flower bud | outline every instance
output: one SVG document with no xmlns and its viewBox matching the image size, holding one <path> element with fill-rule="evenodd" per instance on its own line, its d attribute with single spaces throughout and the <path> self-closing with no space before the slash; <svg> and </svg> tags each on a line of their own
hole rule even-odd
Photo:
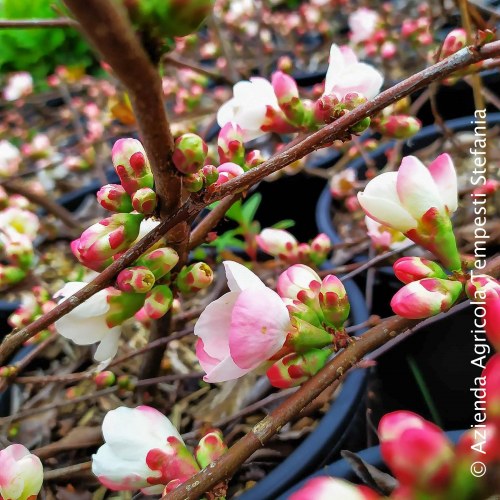
<svg viewBox="0 0 500 500">
<path fill-rule="evenodd" d="M 120 325 L 126 320 L 130 318 L 143 306 L 145 298 L 144 294 L 140 293 L 129 293 L 120 291 L 109 286 L 108 291 L 107 300 L 109 307 L 105 317 L 107 326 L 111 328 L 115 326 Z"/>
<path fill-rule="evenodd" d="M 436 278 L 426 278 L 421 280 L 412 282 L 406 285 L 395 294 L 391 301 L 391 307 L 395 313 L 405 318 L 412 319 L 420 319 L 430 317 L 442 312 L 447 311 L 455 302 L 458 298 L 462 290 L 462 284 L 457 281 L 453 281 Z"/>
<path fill-rule="evenodd" d="M 415 414 L 407 411 L 398 411 L 384 415 L 379 423 L 378 432 L 380 440 L 382 457 L 396 477 L 403 486 L 417 487 L 425 491 L 436 492 L 447 486 L 450 479 L 453 465 L 453 447 L 442 430 L 438 427 Z"/>
<path fill-rule="evenodd" d="M 313 349 L 303 354 L 292 353 L 285 356 L 275 363 L 267 370 L 266 374 L 272 386 L 279 388 L 288 388 L 300 385 L 318 372 L 326 363 L 331 353 L 330 349 Z"/>
<path fill-rule="evenodd" d="M 173 299 L 173 293 L 167 285 L 157 285 L 152 290 L 147 293 L 144 305 L 144 310 L 148 317 L 152 319 L 158 319 L 168 312 L 168 311 L 172 305 Z"/>
<path fill-rule="evenodd" d="M 148 215 L 153 213 L 157 205 L 157 196 L 154 190 L 150 188 L 141 188 L 134 193 L 132 197 L 132 203 L 134 210 L 140 213 Z"/>
<path fill-rule="evenodd" d="M 467 45 L 467 36 L 466 31 L 462 28 L 457 28 L 448 33 L 443 43 L 440 55 L 440 59 L 444 59 L 454 54 Z"/>
<path fill-rule="evenodd" d="M 194 173 L 201 169 L 203 166 L 208 153 L 208 147 L 201 137 L 192 133 L 187 133 L 177 138 L 175 142 L 175 147 L 172 159 L 174 164 L 179 171 L 185 175 Z"/>
<path fill-rule="evenodd" d="M 227 452 L 228 448 L 224 441 L 222 432 L 218 430 L 213 430 L 204 436 L 200 441 L 194 452 L 197 463 L 203 468 L 207 467 L 211 463 Z"/>
<path fill-rule="evenodd" d="M 281 71 L 285 73 L 290 74 L 293 69 L 293 62 L 289 55 L 283 55 L 285 56 L 280 56 L 277 62 L 277 68 Z"/>
<path fill-rule="evenodd" d="M 115 169 L 126 192 L 131 196 L 139 189 L 146 187 L 152 189 L 154 184 L 153 175 L 144 149 L 140 141 L 132 138 L 127 138 L 116 141 L 112 149 L 112 159 Z"/>
<path fill-rule="evenodd" d="M 334 341 L 333 335 L 325 330 L 322 326 L 316 326 L 303 319 L 296 315 L 291 317 L 291 323 L 292 327 L 287 336 L 285 345 L 296 353 L 303 353 L 308 351 L 311 349 L 319 349 L 331 345 Z"/>
<path fill-rule="evenodd" d="M 241 166 L 244 164 L 245 150 L 243 143 L 243 131 L 239 125 L 229 122 L 224 125 L 219 133 L 218 140 L 218 151 L 220 163 L 231 162 L 235 163 Z"/>
<path fill-rule="evenodd" d="M 217 167 L 218 178 L 214 186 L 220 185 L 238 176 L 243 174 L 244 172 L 243 168 L 234 163 L 228 162 Z"/>
<path fill-rule="evenodd" d="M 116 184 L 107 184 L 109 185 L 102 186 L 97 193 L 97 200 L 101 206 L 107 210 L 115 212 L 129 213 L 133 210 L 132 201 L 130 197 L 125 190 L 122 185 Z"/>
<path fill-rule="evenodd" d="M 198 263 L 183 267 L 183 268 L 179 273 L 176 280 L 177 287 L 181 293 L 186 294 L 192 293 L 208 287 L 213 282 L 213 271 L 205 262 L 199 262 Z"/>
<path fill-rule="evenodd" d="M 277 283 L 277 292 L 283 299 L 296 300 L 307 305 L 315 304 L 317 300 L 317 296 L 321 286 L 321 280 L 317 273 L 308 266 L 301 264 L 297 264 L 290 267 L 279 276 Z"/>
<path fill-rule="evenodd" d="M 142 214 L 121 214 L 116 214 L 104 219 L 85 230 L 80 237 L 72 242 L 71 247 L 72 251 L 79 261 L 85 265 L 94 261 L 104 261 L 112 257 L 116 254 L 126 249 L 135 241 L 139 234 L 140 224 L 144 217 Z"/>
<path fill-rule="evenodd" d="M 326 321 L 336 328 L 342 328 L 349 315 L 350 309 L 350 305 L 347 293 L 341 281 L 335 275 L 327 275 L 323 280 L 319 292 L 319 302 Z"/>
<path fill-rule="evenodd" d="M 104 371 L 97 373 L 94 377 L 94 381 L 96 385 L 99 388 L 103 388 L 110 387 L 115 384 L 116 378 L 116 377 L 114 373 L 110 371 Z"/>
<path fill-rule="evenodd" d="M 402 282 L 406 284 L 425 278 L 439 278 L 446 279 L 447 276 L 443 269 L 436 263 L 427 259 L 416 257 L 402 257 L 393 264 L 393 269 L 397 278 Z"/>
<path fill-rule="evenodd" d="M 383 59 L 391 59 L 397 54 L 397 50 L 396 46 L 393 42 L 389 41 L 385 41 L 382 45 L 380 49 L 380 52 Z"/>
<path fill-rule="evenodd" d="M 339 106 L 339 101 L 338 97 L 334 94 L 328 94 L 320 97 L 314 104 L 314 118 L 317 123 L 323 123 L 328 124 L 334 121 L 335 117 L 335 109 L 338 104 Z"/>
<path fill-rule="evenodd" d="M 173 269 L 179 260 L 179 256 L 175 250 L 169 247 L 162 247 L 153 250 L 141 256 L 141 257 L 135 261 L 138 266 L 145 266 L 152 272 L 156 280 L 160 279 Z"/>
<path fill-rule="evenodd" d="M 318 500 L 322 499 L 341 500 L 378 500 L 381 498 L 374 491 L 364 486 L 359 486 L 352 484 L 345 480 L 332 477 L 323 476 L 319 476 L 308 480 L 300 489 L 291 494 L 288 498 L 290 500 Z"/>
<path fill-rule="evenodd" d="M 155 282 L 155 276 L 146 266 L 136 266 L 123 269 L 118 275 L 116 281 L 118 288 L 122 291 L 127 292 L 146 293 L 152 288 Z"/>
<path fill-rule="evenodd" d="M 202 173 L 196 172 L 197 173 L 188 174 L 184 176 L 183 181 L 183 186 L 187 191 L 195 193 L 199 191 L 203 188 L 204 184 L 204 177 Z"/>
<path fill-rule="evenodd" d="M 22 445 L 18 444 L 14 444 L 0 451 L 0 496 L 6 500 L 32 500 L 36 498 L 42 486 L 43 478 L 43 467 L 39 458 L 29 452 L 29 450 Z"/>
<path fill-rule="evenodd" d="M 24 270 L 31 268 L 34 261 L 34 254 L 33 245 L 30 237 L 24 234 L 19 233 L 15 230 L 10 230 L 10 228 L 5 228 L 3 235 L 5 238 L 4 240 L 0 234 L 0 242 L 5 244 L 4 252 L 6 260 L 10 263 Z"/>
<path fill-rule="evenodd" d="M 311 259 L 314 264 L 318 266 L 324 262 L 332 248 L 331 242 L 329 237 L 325 233 L 320 233 L 311 241 L 310 246 L 309 258 Z"/>
<path fill-rule="evenodd" d="M 204 181 L 204 185 L 207 187 L 217 182 L 219 175 L 219 173 L 217 169 L 214 165 L 207 165 L 202 168 L 201 173 L 203 175 Z"/>
<path fill-rule="evenodd" d="M 245 162 L 246 166 L 250 169 L 260 165 L 261 164 L 266 160 L 262 154 L 260 150 L 253 150 L 249 152 L 248 152 L 245 158 Z"/>
<path fill-rule="evenodd" d="M 292 124 L 299 126 L 303 124 L 305 113 L 305 109 L 301 100 L 300 99 L 296 82 L 292 77 L 280 71 L 276 71 L 272 77 L 272 85 L 280 107 L 287 118 Z"/>
<path fill-rule="evenodd" d="M 370 125 L 371 121 L 370 117 L 366 117 L 361 120 L 349 128 L 350 132 L 354 134 L 358 134 L 358 135 L 365 131 Z"/>
<path fill-rule="evenodd" d="M 256 241 L 261 250 L 270 255 L 277 257 L 281 257 L 285 259 L 290 255 L 294 254 L 296 251 L 298 243 L 294 236 L 286 230 L 270 228 L 263 229 L 258 236 L 256 234 Z"/>
<path fill-rule="evenodd" d="M 392 115 L 380 118 L 373 121 L 373 125 L 376 130 L 385 136 L 391 138 L 400 139 L 408 139 L 417 133 L 421 128 L 421 121 L 414 117 L 405 115 Z"/>
<path fill-rule="evenodd" d="M 495 424 L 500 429 L 500 353 L 497 353 L 490 358 L 487 363 L 482 375 L 485 379 L 484 393 L 486 400 L 486 413 L 488 422 Z"/>
</svg>

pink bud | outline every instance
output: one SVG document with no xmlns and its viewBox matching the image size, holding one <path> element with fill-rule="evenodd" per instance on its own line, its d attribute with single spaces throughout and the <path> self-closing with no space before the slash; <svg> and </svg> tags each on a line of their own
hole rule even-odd
<svg viewBox="0 0 500 500">
<path fill-rule="evenodd" d="M 462 28 L 457 28 L 448 33 L 443 43 L 441 51 L 440 58 L 443 59 L 448 57 L 455 53 L 467 45 L 467 36 L 466 31 Z"/>
<path fill-rule="evenodd" d="M 200 467 L 204 468 L 224 454 L 228 449 L 226 444 L 225 444 L 222 432 L 218 430 L 213 430 L 205 435 L 200 441 L 194 452 L 195 457 Z"/>
<path fill-rule="evenodd" d="M 153 213 L 157 205 L 157 196 L 154 190 L 148 187 L 139 189 L 133 194 L 132 199 L 132 203 L 134 210 L 140 213 L 148 215 Z"/>
<path fill-rule="evenodd" d="M 327 322 L 334 326 L 336 328 L 342 328 L 349 315 L 350 309 L 350 305 L 347 293 L 341 281 L 335 275 L 327 275 L 322 281 L 319 293 L 319 301 L 321 309 Z"/>
<path fill-rule="evenodd" d="M 417 118 L 406 115 L 391 115 L 374 121 L 373 124 L 381 134 L 391 138 L 400 139 L 406 139 L 411 137 L 417 133 L 420 129 L 422 124 Z"/>
<path fill-rule="evenodd" d="M 208 287 L 213 282 L 213 272 L 209 266 L 203 262 L 198 262 L 198 263 L 183 267 L 183 268 L 179 273 L 176 280 L 176 284 L 180 292 L 186 294 L 192 293 Z"/>
<path fill-rule="evenodd" d="M 276 71 L 272 76 L 272 85 L 276 96 L 280 105 L 284 104 L 288 104 L 295 100 L 299 100 L 299 95 L 297 85 L 294 79 L 290 76 L 280 71 Z"/>
<path fill-rule="evenodd" d="M 289 496 L 289 500 L 367 500 L 377 500 L 381 498 L 380 496 L 367 487 L 354 485 L 342 479 L 323 476 L 319 476 L 307 481 L 304 486 Z"/>
<path fill-rule="evenodd" d="M 383 59 L 391 59 L 397 54 L 397 50 L 396 46 L 393 42 L 387 41 L 382 44 L 381 49 L 381 55 Z"/>
<path fill-rule="evenodd" d="M 261 164 L 265 161 L 265 159 L 260 150 L 252 150 L 246 155 L 245 160 L 245 164 L 246 164 L 248 168 L 253 168 Z"/>
<path fill-rule="evenodd" d="M 430 260 L 418 257 L 402 257 L 393 264 L 393 268 L 396 276 L 399 280 L 406 284 L 425 278 L 439 278 L 446 279 L 447 275 L 438 264 Z"/>
<path fill-rule="evenodd" d="M 235 163 L 227 162 L 217 167 L 218 174 L 218 178 L 216 182 L 213 186 L 217 186 L 222 184 L 244 173 L 244 169 Z"/>
<path fill-rule="evenodd" d="M 310 242 L 311 250 L 314 252 L 322 254 L 328 254 L 331 250 L 332 246 L 330 238 L 324 233 L 320 233 Z"/>
<path fill-rule="evenodd" d="M 301 264 L 297 264 L 290 267 L 279 276 L 277 283 L 277 293 L 284 299 L 296 300 L 305 303 L 316 300 L 321 286 L 321 280 L 317 273 L 308 266 Z"/>
<path fill-rule="evenodd" d="M 114 145 L 112 149 L 112 159 L 115 169 L 126 192 L 131 195 L 139 189 L 144 187 L 153 188 L 154 181 L 148 158 L 140 141 L 132 138 L 125 139 L 119 139 Z"/>
<path fill-rule="evenodd" d="M 207 165 L 202 168 L 201 173 L 203 177 L 204 183 L 204 185 L 208 187 L 209 186 L 217 182 L 219 175 L 219 173 L 217 169 L 214 165 Z"/>
<path fill-rule="evenodd" d="M 455 474 L 460 475 L 462 467 L 469 474 L 471 470 L 471 464 L 478 461 L 487 464 L 500 460 L 500 427 L 494 423 L 486 422 L 485 426 L 480 429 L 471 429 L 462 435 L 456 446 L 455 453 L 455 460 L 459 468 Z"/>
<path fill-rule="evenodd" d="M 270 255 L 286 259 L 288 255 L 292 255 L 296 251 L 298 243 L 294 236 L 287 231 L 281 229 L 267 228 L 262 230 L 260 234 L 256 236 L 257 243 L 261 250 Z"/>
<path fill-rule="evenodd" d="M 220 163 L 231 162 L 242 165 L 244 161 L 245 149 L 243 143 L 243 131 L 239 125 L 229 122 L 224 125 L 219 133 L 218 140 L 218 151 Z"/>
<path fill-rule="evenodd" d="M 381 420 L 378 428 L 382 457 L 401 484 L 405 486 L 417 487 L 425 491 L 437 492 L 448 485 L 451 477 L 454 455 L 452 446 L 441 429 L 412 412 L 404 411 L 398 411 L 384 415 Z"/>
<path fill-rule="evenodd" d="M 127 292 L 146 293 L 152 288 L 155 282 L 155 278 L 152 272 L 146 266 L 137 266 L 124 269 L 119 273 L 116 279 L 117 285 L 120 290 Z"/>
<path fill-rule="evenodd" d="M 132 211 L 132 201 L 122 185 L 116 184 L 109 184 L 100 188 L 100 189 L 97 193 L 97 200 L 102 207 L 110 211 L 128 213 Z"/>
<path fill-rule="evenodd" d="M 475 188 L 472 193 L 474 197 L 483 194 L 489 195 L 493 194 L 498 190 L 500 186 L 500 182 L 495 179 L 487 179 L 485 183 L 481 186 Z"/>
<path fill-rule="evenodd" d="M 116 377 L 114 373 L 110 371 L 104 371 L 97 373 L 94 377 L 94 381 L 97 387 L 102 388 L 110 387 L 115 384 L 116 378 Z"/>
<path fill-rule="evenodd" d="M 272 386 L 279 388 L 285 388 L 294 387 L 300 385 L 318 372 L 326 363 L 332 351 L 328 349 L 312 349 L 302 354 L 291 353 L 285 356 L 276 362 L 267 370 L 266 374 Z"/>
<path fill-rule="evenodd" d="M 172 305 L 173 299 L 173 293 L 167 285 L 157 285 L 152 290 L 147 293 L 144 305 L 144 310 L 148 317 L 152 319 L 158 319 L 168 312 L 168 311 Z"/>
<path fill-rule="evenodd" d="M 203 167 L 208 151 L 208 147 L 201 137 L 192 133 L 187 133 L 177 138 L 175 142 L 175 147 L 172 159 L 177 169 L 185 175 L 195 173 Z"/>
<path fill-rule="evenodd" d="M 160 279 L 173 269 L 179 260 L 179 256 L 175 250 L 169 247 L 161 247 L 153 250 L 141 256 L 135 263 L 139 266 L 145 266 L 151 271 L 156 279 Z"/>
<path fill-rule="evenodd" d="M 406 285 L 395 294 L 391 301 L 391 307 L 396 314 L 409 319 L 420 319 L 430 317 L 442 312 L 448 311 L 458 298 L 462 290 L 462 284 L 457 281 L 453 281 L 436 278 L 427 278 L 421 280 L 412 282 Z"/>
</svg>

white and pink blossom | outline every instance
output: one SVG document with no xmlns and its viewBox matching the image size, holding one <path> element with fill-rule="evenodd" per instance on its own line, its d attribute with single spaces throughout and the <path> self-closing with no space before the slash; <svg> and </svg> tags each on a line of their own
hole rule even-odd
<svg viewBox="0 0 500 500">
<path fill-rule="evenodd" d="M 348 19 L 348 23 L 350 31 L 350 39 L 353 44 L 356 44 L 370 39 L 375 31 L 379 20 L 379 16 L 377 12 L 369 8 L 361 7 L 349 15 Z"/>
<path fill-rule="evenodd" d="M 18 148 L 8 141 L 6 140 L 0 140 L 0 177 L 9 177 L 15 175 L 18 171 L 21 161 L 21 154 Z"/>
<path fill-rule="evenodd" d="M 256 275 L 240 264 L 225 260 L 224 264 L 230 292 L 210 304 L 203 312 L 196 323 L 194 332 L 199 338 L 196 347 L 196 353 L 202 367 L 206 373 L 204 380 L 208 382 L 221 382 L 238 378 L 256 368 L 281 349 L 285 341 L 290 324 L 289 313 L 284 303 L 276 292 L 266 287 Z"/>
<path fill-rule="evenodd" d="M 33 79 L 29 72 L 19 72 L 13 74 L 8 78 L 7 83 L 3 91 L 3 96 L 5 100 L 9 101 L 13 101 L 26 96 L 33 92 Z"/>
</svg>

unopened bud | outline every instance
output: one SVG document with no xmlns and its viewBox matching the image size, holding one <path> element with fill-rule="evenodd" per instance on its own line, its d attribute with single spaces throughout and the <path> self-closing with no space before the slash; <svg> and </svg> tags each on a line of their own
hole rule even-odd
<svg viewBox="0 0 500 500">
<path fill-rule="evenodd" d="M 203 166 L 208 153 L 208 147 L 201 137 L 192 133 L 187 133 L 177 138 L 175 142 L 175 147 L 172 159 L 174 164 L 179 171 L 185 175 L 194 173 L 201 169 Z"/>
<path fill-rule="evenodd" d="M 106 325 L 111 328 L 115 326 L 120 325 L 126 320 L 130 318 L 143 306 L 145 297 L 143 293 L 129 293 L 120 291 L 111 287 L 107 289 L 110 292 L 107 297 L 107 301 L 109 305 L 109 309 L 106 315 Z"/>
<path fill-rule="evenodd" d="M 425 278 L 442 278 L 446 280 L 447 276 L 443 269 L 436 263 L 432 261 L 418 257 L 402 257 L 393 264 L 393 268 L 396 276 L 399 280 L 406 284 Z"/>
<path fill-rule="evenodd" d="M 94 381 L 97 387 L 102 388 L 110 387 L 115 384 L 116 378 L 116 377 L 114 373 L 110 371 L 103 371 L 99 373 L 97 373 L 94 377 Z"/>
<path fill-rule="evenodd" d="M 148 215 L 153 213 L 157 205 L 157 196 L 154 190 L 150 188 L 141 188 L 134 193 L 132 197 L 132 203 L 134 210 L 140 213 Z"/>
<path fill-rule="evenodd" d="M 462 28 L 457 28 L 448 33 L 443 43 L 440 55 L 440 59 L 444 59 L 454 54 L 467 45 L 467 35 L 466 31 Z"/>
<path fill-rule="evenodd" d="M 218 151 L 220 163 L 232 162 L 242 166 L 244 162 L 245 149 L 243 143 L 243 132 L 240 126 L 228 122 L 221 130 L 218 137 Z"/>
<path fill-rule="evenodd" d="M 217 182 L 219 175 L 219 173 L 217 169 L 214 165 L 207 165 L 202 168 L 201 172 L 202 174 L 204 179 L 204 183 L 205 187 L 207 187 Z"/>
<path fill-rule="evenodd" d="M 262 154 L 260 150 L 252 150 L 246 155 L 245 159 L 245 163 L 248 168 L 253 168 L 258 166 L 264 162 L 265 158 Z"/>
<path fill-rule="evenodd" d="M 193 192 L 194 193 L 199 191 L 203 188 L 204 184 L 204 178 L 203 174 L 199 172 L 189 174 L 185 175 L 183 181 L 183 185 L 185 189 L 189 192 Z"/>
<path fill-rule="evenodd" d="M 97 193 L 97 200 L 101 206 L 107 210 L 115 212 L 129 213 L 133 210 L 131 198 L 122 185 L 116 184 L 109 184 L 100 188 L 100 189 Z"/>
<path fill-rule="evenodd" d="M 228 448 L 224 441 L 222 432 L 218 430 L 213 430 L 204 436 L 200 441 L 194 452 L 195 457 L 200 467 L 204 468 L 227 452 Z"/>
<path fill-rule="evenodd" d="M 135 261 L 138 266 L 145 266 L 152 272 L 156 280 L 160 279 L 173 269 L 179 260 L 179 256 L 175 250 L 169 247 L 162 247 L 153 250 L 145 254 Z"/>
<path fill-rule="evenodd" d="M 170 288 L 166 285 L 157 285 L 152 290 L 147 293 L 144 305 L 144 310 L 148 317 L 152 319 L 158 319 L 168 312 L 168 311 L 172 305 L 173 299 L 173 294 Z"/>
<path fill-rule="evenodd" d="M 411 137 L 419 131 L 421 127 L 421 121 L 414 117 L 405 115 L 389 115 L 391 116 L 381 118 L 374 121 L 374 127 L 382 134 L 388 137 L 398 139 L 406 139 Z"/>
<path fill-rule="evenodd" d="M 335 275 L 327 275 L 322 281 L 319 293 L 319 302 L 326 321 L 336 328 L 342 328 L 349 315 L 350 309 L 350 305 L 347 293 L 341 281 Z"/>
<path fill-rule="evenodd" d="M 183 268 L 179 273 L 176 280 L 176 284 L 180 292 L 186 294 L 192 293 L 208 287 L 213 282 L 213 271 L 205 262 L 199 262 Z"/>
<path fill-rule="evenodd" d="M 152 288 L 155 282 L 155 278 L 152 272 L 146 266 L 136 266 L 123 269 L 117 276 L 116 282 L 119 289 L 125 292 L 147 293 Z"/>
<path fill-rule="evenodd" d="M 4 286 L 16 284 L 22 280 L 27 276 L 27 272 L 17 267 L 13 266 L 4 265 L 0 264 L 0 287 L 4 287 Z"/>
</svg>

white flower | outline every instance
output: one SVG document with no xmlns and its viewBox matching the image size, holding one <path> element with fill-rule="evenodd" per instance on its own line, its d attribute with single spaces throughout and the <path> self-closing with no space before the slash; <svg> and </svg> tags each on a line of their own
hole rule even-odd
<svg viewBox="0 0 500 500">
<path fill-rule="evenodd" d="M 235 84 L 233 88 L 233 98 L 221 106 L 217 114 L 217 118 L 218 124 L 222 127 L 230 122 L 241 127 L 244 134 L 244 140 L 248 141 L 256 138 L 266 133 L 260 129 L 265 122 L 266 116 L 267 106 L 269 106 L 277 111 L 280 111 L 277 99 L 272 86 L 268 80 L 258 77 L 254 77 L 247 81 L 241 81 Z"/>
<path fill-rule="evenodd" d="M 0 177 L 9 177 L 17 173 L 21 162 L 21 154 L 18 148 L 5 139 L 0 142 Z"/>
<path fill-rule="evenodd" d="M 348 20 L 348 24 L 351 32 L 350 41 L 355 44 L 369 39 L 375 31 L 379 19 L 379 15 L 376 11 L 363 7 L 361 7 L 349 15 Z"/>
<path fill-rule="evenodd" d="M 330 53 L 329 66 L 326 76 L 324 95 L 334 94 L 341 100 L 347 93 L 356 92 L 361 94 L 368 99 L 371 99 L 379 93 L 383 83 L 383 77 L 381 73 L 373 67 L 365 63 L 359 62 L 356 55 L 351 48 L 344 46 L 339 48 L 336 44 L 332 44 Z"/>
<path fill-rule="evenodd" d="M 26 72 L 19 72 L 11 75 L 8 79 L 7 84 L 4 89 L 3 94 L 5 100 L 12 101 L 28 95 L 33 92 L 33 80 L 30 74 Z"/>
<path fill-rule="evenodd" d="M 161 494 L 165 486 L 171 481 L 179 480 L 183 482 L 197 472 L 198 466 L 186 448 L 177 430 L 165 416 L 153 408 L 145 406 L 134 408 L 120 407 L 107 413 L 103 421 L 102 430 L 105 442 L 92 457 L 92 470 L 102 484 L 112 490 L 135 490 L 141 488 L 145 494 Z"/>
<path fill-rule="evenodd" d="M 27 236 L 32 240 L 37 236 L 40 224 L 38 217 L 30 211 L 15 207 L 9 207 L 0 212 L 0 227 L 4 229 L 10 227 L 19 233 Z"/>
<path fill-rule="evenodd" d="M 106 315 L 110 308 L 107 299 L 110 291 L 105 289 L 98 292 L 64 316 L 55 322 L 55 326 L 58 333 L 78 345 L 88 345 L 99 342 L 94 358 L 98 361 L 103 361 L 113 357 L 116 353 L 118 349 L 118 343 L 121 331 L 121 326 L 108 327 L 106 320 Z M 65 299 L 72 295 L 87 285 L 87 283 L 79 282 L 69 282 L 53 296 L 59 298 Z"/>
</svg>

